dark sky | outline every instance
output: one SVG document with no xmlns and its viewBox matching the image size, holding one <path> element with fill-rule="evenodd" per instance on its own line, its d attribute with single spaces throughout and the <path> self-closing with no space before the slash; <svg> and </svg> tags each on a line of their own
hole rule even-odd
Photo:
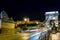
<svg viewBox="0 0 60 40">
<path fill-rule="evenodd" d="M 29 17 L 31 19 L 39 19 L 40 21 L 44 21 L 45 17 L 44 15 L 46 11 L 60 11 L 60 0 L 20 0 L 22 1 L 18 0 L 20 1 L 16 0 L 4 0 L 6 1 L 0 0 L 0 12 L 4 10 L 6 11 L 9 16 L 9 17 L 13 17 L 14 20 L 19 20 L 23 18 L 24 17 Z"/>
</svg>

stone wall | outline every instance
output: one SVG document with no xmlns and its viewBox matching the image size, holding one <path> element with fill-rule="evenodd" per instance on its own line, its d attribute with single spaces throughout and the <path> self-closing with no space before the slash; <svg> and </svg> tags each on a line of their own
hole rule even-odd
<svg viewBox="0 0 60 40">
<path fill-rule="evenodd" d="M 13 23 L 4 23 L 3 21 L 1 31 L 2 34 L 14 34 L 15 32 L 15 24 Z"/>
</svg>

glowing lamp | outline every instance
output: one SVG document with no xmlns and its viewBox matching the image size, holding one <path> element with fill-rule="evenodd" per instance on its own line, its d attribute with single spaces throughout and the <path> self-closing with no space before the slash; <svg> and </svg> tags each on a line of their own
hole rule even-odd
<svg viewBox="0 0 60 40">
<path fill-rule="evenodd" d="M 25 19 L 24 17 L 24 21 L 27 21 L 26 17 Z"/>
<path fill-rule="evenodd" d="M 56 18 L 57 17 L 53 17 L 54 21 Z"/>
</svg>

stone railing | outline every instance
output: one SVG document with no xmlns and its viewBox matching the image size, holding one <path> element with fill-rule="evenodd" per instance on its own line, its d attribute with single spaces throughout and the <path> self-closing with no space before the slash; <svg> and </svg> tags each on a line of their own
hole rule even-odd
<svg viewBox="0 0 60 40">
<path fill-rule="evenodd" d="M 49 30 L 44 30 L 43 32 L 33 33 L 29 36 L 29 40 L 49 40 L 50 32 Z"/>
</svg>

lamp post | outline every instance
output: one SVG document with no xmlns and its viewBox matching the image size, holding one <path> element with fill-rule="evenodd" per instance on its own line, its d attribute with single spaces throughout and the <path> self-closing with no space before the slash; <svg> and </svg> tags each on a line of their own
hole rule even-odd
<svg viewBox="0 0 60 40">
<path fill-rule="evenodd" d="M 2 21 L 0 16 L 0 33 L 1 33 Z M 1 16 L 1 15 L 0 15 Z"/>
<path fill-rule="evenodd" d="M 1 32 L 2 25 L 2 21 L 3 15 L 1 11 L 0 18 L 0 34 Z"/>
</svg>

